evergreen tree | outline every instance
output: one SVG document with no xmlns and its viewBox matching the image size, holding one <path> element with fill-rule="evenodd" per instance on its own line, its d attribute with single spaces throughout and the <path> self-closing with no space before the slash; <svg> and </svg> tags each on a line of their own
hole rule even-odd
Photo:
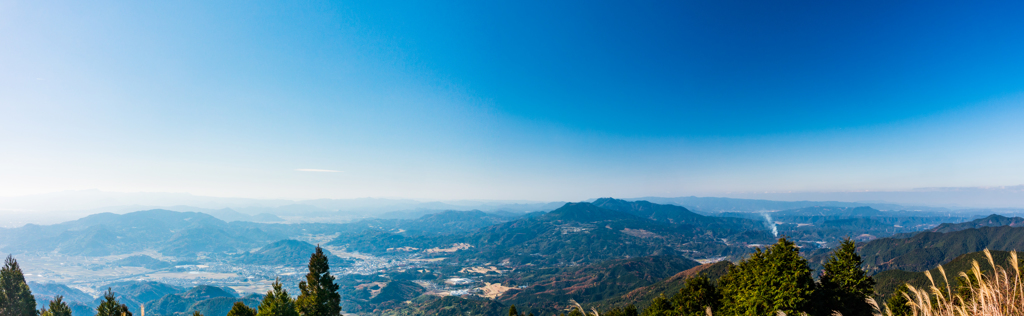
<svg viewBox="0 0 1024 316">
<path fill-rule="evenodd" d="M 303 316 L 340 316 L 341 312 L 340 301 L 341 301 L 340 294 L 337 293 L 339 286 L 334 283 L 334 279 L 329 270 L 328 259 L 319 245 L 317 245 L 315 253 L 311 255 L 308 265 L 309 272 L 306 276 L 306 281 L 299 282 L 299 287 L 301 292 L 295 302 L 296 308 L 299 314 Z"/>
<path fill-rule="evenodd" d="M 644 316 L 669 316 L 674 315 L 674 307 L 671 301 L 669 300 L 662 294 L 651 301 L 650 305 L 646 308 L 642 314 Z"/>
<path fill-rule="evenodd" d="M 909 305 L 908 307 L 909 300 L 903 294 L 908 293 L 909 289 L 906 284 L 901 284 L 894 292 L 892 296 L 887 300 L 886 305 L 891 316 L 909 316 L 913 314 Z"/>
<path fill-rule="evenodd" d="M 132 315 L 127 306 L 118 302 L 115 295 L 109 287 L 108 290 L 103 296 L 103 300 L 97 308 L 97 312 L 95 316 L 132 316 Z"/>
<path fill-rule="evenodd" d="M 71 316 L 72 312 L 71 308 L 63 301 L 63 297 L 58 295 L 54 299 L 49 302 L 48 309 L 43 309 L 40 314 L 42 316 Z"/>
<path fill-rule="evenodd" d="M 4 265 L 0 271 L 0 315 L 7 316 L 36 316 L 37 312 L 35 299 L 25 280 L 23 273 L 15 259 L 9 255 L 6 259 Z"/>
<path fill-rule="evenodd" d="M 773 316 L 780 310 L 788 315 L 797 315 L 801 312 L 808 312 L 815 285 L 807 261 L 801 257 L 795 244 L 781 237 L 777 243 L 763 251 L 759 247 L 749 258 L 730 268 L 727 274 L 718 280 L 722 298 L 720 315 Z"/>
<path fill-rule="evenodd" d="M 192 315 L 193 316 L 203 316 L 203 314 L 202 313 L 198 311 L 194 311 Z"/>
<path fill-rule="evenodd" d="M 631 304 L 624 308 L 624 312 L 623 315 L 626 316 L 639 316 L 639 314 L 638 310 L 635 305 Z"/>
<path fill-rule="evenodd" d="M 865 301 L 873 292 L 875 281 L 861 269 L 862 262 L 861 258 L 856 252 L 855 243 L 847 237 L 831 255 L 824 265 L 822 273 L 819 279 L 820 285 L 817 295 L 818 314 L 829 315 L 835 310 L 846 316 L 869 316 L 873 315 L 873 308 Z"/>
<path fill-rule="evenodd" d="M 243 302 L 239 301 L 237 303 L 236 301 L 227 315 L 228 316 L 256 316 L 258 311 L 246 305 Z"/>
<path fill-rule="evenodd" d="M 602 316 L 639 316 L 637 308 L 632 304 L 622 308 L 616 307 L 610 310 L 601 313 Z M 532 316 L 532 314 L 529 315 Z"/>
<path fill-rule="evenodd" d="M 711 308 L 713 312 L 719 310 L 721 296 L 706 274 L 703 274 L 689 279 L 685 282 L 684 287 L 671 299 L 675 307 L 675 315 L 700 316 L 706 316 L 706 308 Z"/>
<path fill-rule="evenodd" d="M 508 315 L 511 316 L 519 316 L 519 314 L 515 306 L 516 305 L 511 305 L 509 309 L 509 311 Z"/>
<path fill-rule="evenodd" d="M 299 315 L 295 307 L 295 303 L 287 292 L 287 291 L 283 289 L 278 279 L 273 284 L 273 289 L 268 291 L 258 308 L 257 316 L 297 316 Z"/>
</svg>

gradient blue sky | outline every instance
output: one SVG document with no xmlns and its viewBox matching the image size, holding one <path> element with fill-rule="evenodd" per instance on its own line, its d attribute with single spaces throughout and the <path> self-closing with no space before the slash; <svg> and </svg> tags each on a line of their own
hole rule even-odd
<svg viewBox="0 0 1024 316">
<path fill-rule="evenodd" d="M 71 190 L 186 192 L 201 195 L 264 198 L 396 197 L 426 199 L 578 200 L 596 197 L 711 195 L 746 192 L 901 190 L 922 187 L 1020 185 L 1024 179 L 1024 2 L 852 1 L 671 1 L 616 3 L 591 1 L 303 2 L 241 1 L 0 1 L 0 196 Z"/>
</svg>

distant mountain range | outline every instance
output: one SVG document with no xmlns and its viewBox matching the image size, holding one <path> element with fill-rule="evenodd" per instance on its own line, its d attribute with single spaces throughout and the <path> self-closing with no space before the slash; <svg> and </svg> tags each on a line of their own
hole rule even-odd
<svg viewBox="0 0 1024 316">
<path fill-rule="evenodd" d="M 911 235 L 880 239 L 865 243 L 858 248 L 858 252 L 863 256 L 867 270 L 875 273 L 888 270 L 902 270 L 916 272 L 928 270 L 962 255 L 987 249 L 1005 251 L 1024 249 L 1024 227 L 1004 226 L 990 226 L 996 223 L 1019 224 L 1019 219 L 1011 219 L 993 216 L 965 223 L 937 227 L 934 231 L 927 231 Z"/>
<path fill-rule="evenodd" d="M 202 252 L 235 252 L 241 249 L 250 249 L 284 237 L 270 232 L 223 221 L 202 213 L 186 213 L 163 210 L 151 210 L 130 213 L 122 215 L 107 213 L 91 215 L 78 220 L 49 226 L 29 225 L 12 229 L 0 229 L 0 248 L 7 252 L 32 252 L 53 251 L 67 255 L 100 256 L 131 253 L 154 248 L 166 256 L 190 257 Z"/>
<path fill-rule="evenodd" d="M 1024 247 L 1024 220 L 995 215 L 959 223 L 943 222 L 965 220 L 938 213 L 917 211 L 885 211 L 863 206 L 814 206 L 762 213 L 722 212 L 710 217 L 678 205 L 604 198 L 588 202 L 566 203 L 551 211 L 520 214 L 471 210 L 434 212 L 412 219 L 365 219 L 348 223 L 262 223 L 247 221 L 227 222 L 204 213 L 151 210 L 120 214 L 105 213 L 55 225 L 34 225 L 0 230 L 0 252 L 58 254 L 92 257 L 116 255 L 120 258 L 105 265 L 145 268 L 151 270 L 175 270 L 175 265 L 190 264 L 212 257 L 222 264 L 297 268 L 306 264 L 317 243 L 377 257 L 372 260 L 399 263 L 395 269 L 337 276 L 348 311 L 398 314 L 492 312 L 515 304 L 520 310 L 547 313 L 563 309 L 570 298 L 599 308 L 649 302 L 653 297 L 678 291 L 687 278 L 703 273 L 715 279 L 729 269 L 729 260 L 700 266 L 693 258 L 711 261 L 743 259 L 753 249 L 775 241 L 771 228 L 797 242 L 815 270 L 831 250 L 826 246 L 848 236 L 863 241 L 858 248 L 870 272 L 889 285 L 920 278 L 920 272 L 951 261 L 950 268 L 961 265 L 959 257 L 988 248 L 999 251 Z M 224 315 L 236 300 L 258 305 L 259 295 L 243 298 L 229 288 L 206 286 L 184 288 L 156 282 L 132 281 L 106 284 L 133 312 L 145 305 L 148 315 L 185 316 L 196 310 L 206 315 Z M 61 285 L 32 283 L 40 302 L 64 294 L 76 311 L 86 312 L 99 301 L 77 289 Z M 474 278 L 469 282 L 491 283 L 494 300 L 429 297 L 423 293 L 468 293 L 479 285 L 444 286 L 454 276 Z M 354 259 L 337 257 L 325 248 L 333 269 L 355 264 Z M 407 262 L 435 262 L 426 267 Z"/>
<path fill-rule="evenodd" d="M 184 212 L 198 212 L 211 215 L 226 222 L 239 221 L 264 222 L 328 222 L 339 223 L 368 218 L 401 219 L 413 219 L 424 215 L 447 210 L 465 211 L 474 210 L 507 215 L 549 211 L 560 207 L 564 202 L 462 200 L 444 201 L 426 201 L 372 198 L 293 200 L 207 197 L 181 193 L 129 193 L 83 190 L 0 198 L 0 227 L 18 227 L 27 223 L 52 224 L 72 220 L 92 214 L 108 212 L 120 214 L 147 209 L 163 209 Z M 852 207 L 866 206 L 882 210 L 928 211 L 937 213 L 990 214 L 1024 214 L 1024 186 L 994 188 L 951 188 L 923 189 L 899 192 L 775 193 L 739 195 L 728 197 L 649 197 L 625 199 L 629 201 L 645 200 L 652 203 L 677 205 L 705 215 L 726 212 L 740 212 L 744 213 L 802 208 L 815 206 Z M 920 203 L 928 200 L 899 198 L 908 194 L 914 196 L 925 196 L 937 201 L 973 198 L 978 203 L 947 203 L 938 206 L 934 203 Z"/>
<path fill-rule="evenodd" d="M 937 265 L 927 269 L 931 274 L 936 286 L 940 288 L 945 288 L 946 280 L 949 280 L 951 288 L 956 289 L 960 284 L 959 272 L 967 272 L 972 268 L 974 260 L 978 262 L 980 268 L 984 271 L 991 271 L 992 268 L 983 252 L 979 251 L 960 255 L 948 262 L 942 264 L 945 274 L 944 278 Z M 876 282 L 875 290 L 878 295 L 885 299 L 892 295 L 896 288 L 902 284 L 910 284 L 916 287 L 925 288 L 931 286 L 931 282 L 923 271 L 887 270 L 873 276 Z M 990 252 L 995 264 L 1004 266 L 1008 264 L 1009 252 L 995 250 Z"/>
<path fill-rule="evenodd" d="M 771 240 L 771 236 L 763 225 L 756 221 L 739 219 L 726 220 L 698 215 L 678 206 L 653 206 L 645 202 L 614 201 L 609 199 L 597 201 L 602 205 L 616 208 L 622 211 L 601 207 L 593 203 L 569 203 L 558 209 L 538 217 L 521 219 L 484 228 L 468 237 L 467 242 L 477 247 L 476 257 L 490 261 L 509 260 L 514 264 L 545 264 L 594 261 L 620 257 L 637 257 L 655 255 L 688 255 L 699 258 L 724 255 L 741 255 L 747 252 L 746 244 Z M 729 242 L 722 242 L 725 237 Z"/>
<path fill-rule="evenodd" d="M 1005 226 L 1016 227 L 1020 227 L 1024 226 L 1024 218 L 1018 217 L 1007 217 L 995 214 L 994 214 L 987 217 L 967 222 L 957 223 L 944 223 L 930 230 L 932 232 L 936 232 L 945 233 L 963 230 L 972 228 L 991 227 Z"/>
<path fill-rule="evenodd" d="M 98 213 L 115 213 L 119 214 L 148 209 L 163 209 L 184 212 L 197 212 L 211 215 L 226 222 L 238 221 L 275 222 L 286 220 L 293 222 L 325 222 L 340 223 L 372 217 L 390 219 L 413 219 L 427 214 L 450 210 L 462 211 L 477 210 L 493 213 L 521 214 L 530 212 L 547 211 L 557 208 L 564 202 L 502 201 L 457 200 L 453 201 L 421 201 L 405 199 L 385 199 L 373 198 L 297 200 L 230 198 L 199 196 L 182 193 L 150 193 L 144 192 L 130 193 L 83 190 L 0 198 L 0 227 L 18 227 L 28 223 L 43 224 L 54 224 Z"/>
</svg>

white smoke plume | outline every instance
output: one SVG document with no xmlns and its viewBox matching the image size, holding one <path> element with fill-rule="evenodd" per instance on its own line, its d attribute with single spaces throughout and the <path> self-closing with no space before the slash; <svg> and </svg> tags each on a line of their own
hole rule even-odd
<svg viewBox="0 0 1024 316">
<path fill-rule="evenodd" d="M 774 237 L 778 237 L 778 234 L 777 227 L 772 218 L 770 214 L 766 212 L 762 212 L 761 214 L 765 219 Z"/>
</svg>

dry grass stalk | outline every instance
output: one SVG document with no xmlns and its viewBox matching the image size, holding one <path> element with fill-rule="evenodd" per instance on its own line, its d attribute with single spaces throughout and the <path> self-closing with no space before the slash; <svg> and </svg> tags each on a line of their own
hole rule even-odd
<svg viewBox="0 0 1024 316">
<path fill-rule="evenodd" d="M 908 284 L 908 292 L 903 294 L 908 301 L 914 316 L 1009 316 L 1024 315 L 1024 285 L 1022 283 L 1017 251 L 1010 252 L 1009 268 L 996 265 L 990 252 L 987 248 L 984 252 L 987 262 L 993 269 L 988 273 L 983 273 L 980 265 L 977 261 L 973 261 L 969 272 L 960 272 L 958 276 L 966 295 L 953 292 L 945 271 L 940 265 L 938 269 L 945 283 L 945 291 L 937 287 L 930 272 L 924 272 L 931 285 L 927 288 L 916 288 Z M 885 316 L 892 316 L 887 306 Z M 884 316 L 880 312 L 875 315 Z"/>
</svg>

